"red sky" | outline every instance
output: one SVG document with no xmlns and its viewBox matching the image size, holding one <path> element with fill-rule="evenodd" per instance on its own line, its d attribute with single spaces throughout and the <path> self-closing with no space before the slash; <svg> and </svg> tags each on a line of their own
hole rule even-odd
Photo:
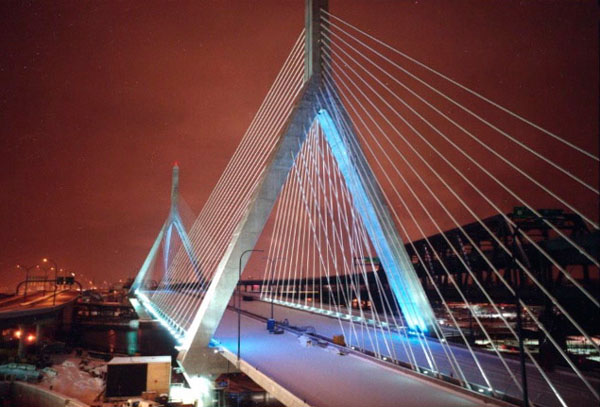
<svg viewBox="0 0 600 407">
<path fill-rule="evenodd" d="M 16 263 L 34 264 L 47 255 L 70 270 L 108 281 L 135 275 L 168 212 L 171 162 L 178 160 L 181 168 L 181 193 L 197 214 L 250 122 L 303 25 L 304 1 L 260 1 L 122 1 L 118 2 L 36 1 L 9 1 L 0 3 L 0 124 L 1 175 L 0 286 L 10 286 L 20 278 Z M 331 12 L 562 136 L 590 151 L 598 152 L 598 8 L 594 1 L 330 1 Z M 596 202 L 582 202 L 583 208 L 597 219 Z M 587 179 L 597 182 L 597 166 L 584 171 Z"/>
</svg>

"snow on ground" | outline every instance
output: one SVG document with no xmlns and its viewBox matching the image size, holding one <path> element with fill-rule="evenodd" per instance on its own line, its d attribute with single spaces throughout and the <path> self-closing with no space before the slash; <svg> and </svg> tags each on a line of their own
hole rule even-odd
<svg viewBox="0 0 600 407">
<path fill-rule="evenodd" d="M 88 404 L 92 403 L 96 398 L 104 389 L 104 382 L 102 378 L 95 376 L 105 375 L 106 369 L 106 362 L 95 359 L 86 359 L 87 363 L 80 358 L 72 354 L 55 360 L 56 363 L 52 365 L 50 372 L 44 373 L 44 377 L 39 385 L 44 388 L 49 389 Z M 52 370 L 56 372 L 56 375 L 52 374 Z"/>
</svg>

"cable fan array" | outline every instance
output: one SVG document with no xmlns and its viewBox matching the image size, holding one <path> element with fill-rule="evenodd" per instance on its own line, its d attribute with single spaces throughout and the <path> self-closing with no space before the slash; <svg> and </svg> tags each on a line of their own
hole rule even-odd
<svg viewBox="0 0 600 407">
<path fill-rule="evenodd" d="M 189 254 L 182 250 L 177 251 L 171 263 L 159 282 L 156 290 L 143 292 L 149 307 L 159 313 L 178 337 L 182 338 L 191 324 L 214 272 L 230 241 L 233 231 L 243 214 L 264 170 L 265 164 L 273 149 L 284 124 L 303 85 L 304 65 L 304 31 L 298 38 L 238 147 L 202 210 L 189 231 L 189 238 L 194 249 L 195 259 L 191 262 Z"/>
<path fill-rule="evenodd" d="M 592 350 L 599 353 L 596 328 L 577 309 L 581 304 L 597 315 L 600 302 L 592 286 L 582 280 L 581 271 L 562 262 L 546 243 L 550 239 L 577 254 L 596 275 L 599 264 L 593 242 L 598 230 L 598 216 L 581 202 L 598 202 L 597 180 L 584 169 L 599 162 L 596 156 L 397 50 L 324 10 L 323 14 L 323 81 L 318 106 L 329 111 L 354 153 L 362 151 L 383 192 L 385 201 L 375 204 L 389 208 L 439 317 L 431 338 L 407 329 L 382 269 L 366 264 L 378 254 L 378 242 L 371 243 L 318 124 L 314 124 L 282 191 L 273 216 L 274 227 L 260 299 L 335 318 L 348 346 L 422 370 L 452 377 L 493 395 L 522 396 L 522 382 L 518 363 L 497 340 L 498 331 L 515 344 L 520 339 L 515 320 L 516 300 L 531 333 L 524 346 L 531 403 L 565 406 L 582 399 L 594 402 L 600 400 L 597 388 L 566 349 L 565 334 L 579 335 Z M 582 232 L 578 236 L 538 208 L 538 204 L 558 208 L 580 221 Z M 581 388 L 576 396 L 545 358 L 551 357 L 576 377 Z M 571 301 L 554 288 L 552 278 L 564 281 L 578 301 Z M 520 206 L 537 228 L 528 230 L 511 211 Z M 465 226 L 472 223 L 486 233 L 486 249 Z M 492 215 L 500 218 L 508 232 L 502 235 L 485 220 Z M 493 291 L 473 265 L 485 268 L 485 275 L 495 283 Z M 493 329 L 479 304 L 484 303 L 495 319 Z M 431 236 L 444 243 L 446 253 L 441 253 Z M 543 274 L 542 264 L 550 268 L 549 277 Z M 556 147 L 554 154 L 548 153 L 548 143 Z M 563 158 L 566 151 L 573 158 L 569 163 Z M 462 322 L 466 310 L 470 327 Z M 458 281 L 457 274 L 466 274 L 465 281 Z M 494 258 L 491 247 L 502 254 Z M 525 289 L 528 296 L 516 296 Z M 545 237 L 536 234 L 542 228 Z M 530 132 L 536 137 L 523 137 Z"/>
</svg>

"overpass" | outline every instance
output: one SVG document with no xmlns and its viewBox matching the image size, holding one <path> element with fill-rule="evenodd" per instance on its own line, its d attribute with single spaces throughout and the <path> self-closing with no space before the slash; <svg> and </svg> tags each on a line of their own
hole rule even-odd
<svg viewBox="0 0 600 407">
<path fill-rule="evenodd" d="M 26 332 L 30 332 L 33 326 L 35 330 L 35 341 L 42 339 L 43 326 L 48 325 L 53 325 L 70 324 L 72 320 L 74 306 L 76 301 L 80 294 L 79 291 L 70 290 L 60 290 L 55 293 L 37 292 L 31 293 L 26 297 L 21 295 L 17 295 L 3 299 L 0 303 L 0 328 L 4 329 L 9 328 L 18 327 L 19 337 L 18 356 L 23 358 L 25 350 Z"/>
<path fill-rule="evenodd" d="M 11 325 L 15 323 L 27 323 L 42 319 L 55 318 L 60 314 L 62 319 L 70 320 L 69 310 L 71 310 L 80 293 L 73 290 L 61 290 L 54 293 L 46 293 L 40 292 L 32 293 L 25 297 L 18 295 L 6 298 L 0 302 L 0 325 L 4 326 Z"/>
</svg>

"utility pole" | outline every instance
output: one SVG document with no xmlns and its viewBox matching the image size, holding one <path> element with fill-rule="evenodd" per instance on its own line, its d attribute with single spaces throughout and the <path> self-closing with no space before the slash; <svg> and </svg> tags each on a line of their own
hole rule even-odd
<svg viewBox="0 0 600 407">
<path fill-rule="evenodd" d="M 512 231 L 512 255 L 511 257 L 513 269 L 517 272 L 518 278 L 515 289 L 516 326 L 517 330 L 519 348 L 522 390 L 522 396 L 523 398 L 522 403 L 523 407 L 529 407 L 527 378 L 523 336 L 521 302 L 523 279 L 524 277 L 522 267 L 517 266 L 516 252 L 518 248 L 517 245 L 517 241 L 519 229 L 518 223 Z"/>
</svg>

